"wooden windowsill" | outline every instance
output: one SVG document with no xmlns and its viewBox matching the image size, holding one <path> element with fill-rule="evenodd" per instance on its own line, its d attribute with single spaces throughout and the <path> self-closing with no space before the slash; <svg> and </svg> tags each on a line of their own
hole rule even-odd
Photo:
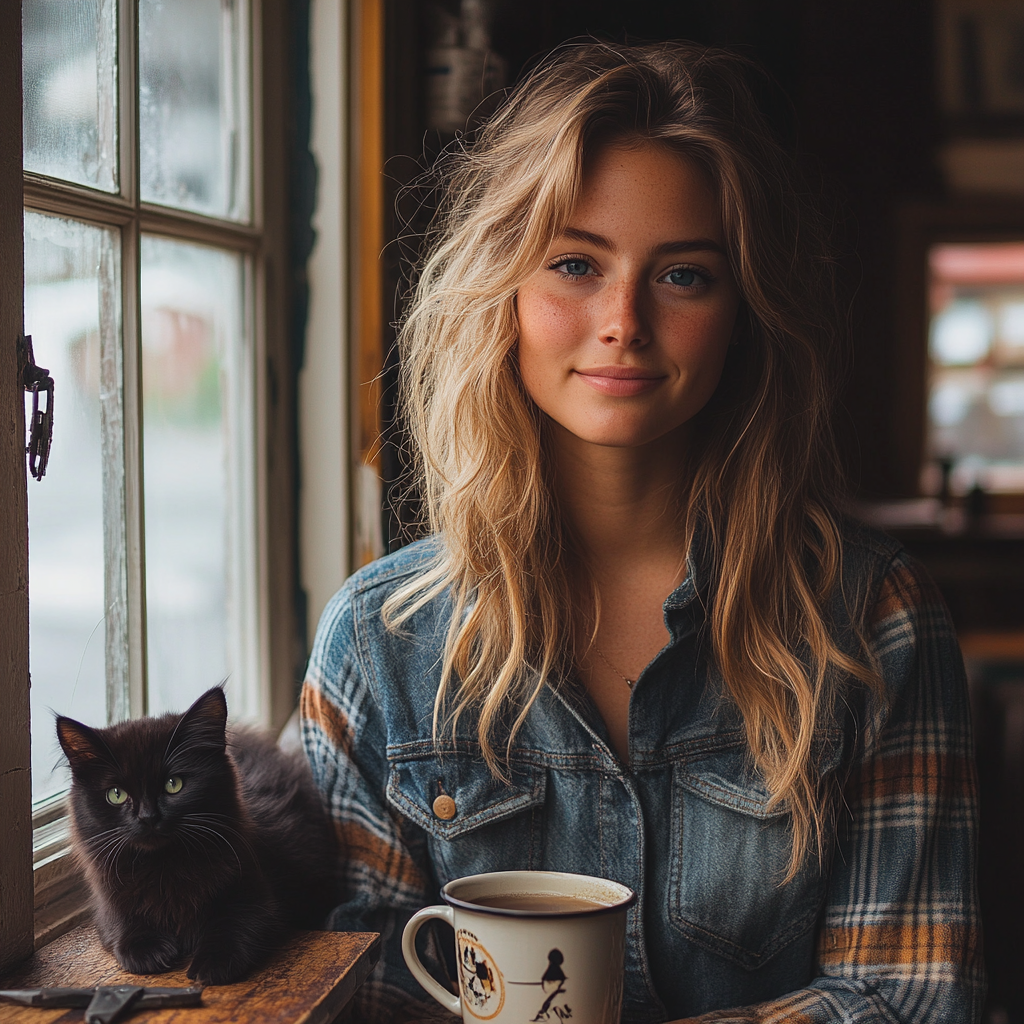
<svg viewBox="0 0 1024 1024">
<path fill-rule="evenodd" d="M 380 958 L 380 941 L 377 933 L 297 932 L 264 966 L 241 983 L 206 988 L 201 1006 L 182 1009 L 144 1010 L 131 1013 L 129 1021 L 150 1024 L 236 1024 L 240 1021 L 258 1021 L 262 1024 L 330 1024 L 344 1008 Z M 0 989 L 51 987 L 87 987 L 123 984 L 185 988 L 191 984 L 183 969 L 149 977 L 124 973 L 101 944 L 92 926 L 79 927 L 48 944 L 13 972 L 0 979 Z M 2 1003 L 3 1024 L 50 1024 L 81 1019 L 81 1010 L 45 1009 Z"/>
<path fill-rule="evenodd" d="M 33 813 L 33 854 L 34 950 L 40 948 L 88 919 L 89 894 L 84 878 L 75 858 L 71 853 L 71 828 L 67 795 L 65 791 L 45 799 L 35 806 Z"/>
<path fill-rule="evenodd" d="M 88 890 L 85 880 L 69 852 L 65 851 L 59 858 L 36 869 L 34 875 L 34 916 L 35 924 L 34 947 L 37 951 L 74 928 L 86 922 L 90 916 Z"/>
</svg>

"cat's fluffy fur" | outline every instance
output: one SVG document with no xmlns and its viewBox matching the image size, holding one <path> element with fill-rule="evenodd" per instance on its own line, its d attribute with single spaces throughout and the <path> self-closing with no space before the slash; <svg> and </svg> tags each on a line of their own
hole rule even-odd
<svg viewBox="0 0 1024 1024">
<path fill-rule="evenodd" d="M 240 979 L 280 942 L 288 925 L 319 928 L 336 900 L 337 852 L 334 834 L 302 756 L 284 754 L 270 739 L 251 729 L 226 729 L 227 708 L 223 690 L 215 688 L 202 695 L 183 715 L 170 714 L 94 729 L 66 717 L 57 717 L 57 734 L 73 773 L 71 796 L 73 848 L 86 873 L 93 899 L 94 918 L 101 940 L 127 972 L 156 974 L 189 961 L 188 976 L 206 984 L 225 984 Z M 166 787 L 170 778 L 181 780 L 180 791 L 171 794 Z"/>
</svg>

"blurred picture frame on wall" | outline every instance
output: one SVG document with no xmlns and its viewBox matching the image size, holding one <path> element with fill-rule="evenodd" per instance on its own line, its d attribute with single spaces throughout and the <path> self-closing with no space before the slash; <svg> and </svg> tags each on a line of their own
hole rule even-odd
<svg viewBox="0 0 1024 1024">
<path fill-rule="evenodd" d="M 935 7 L 936 98 L 945 126 L 945 139 L 937 151 L 937 159 L 949 192 L 955 195 L 989 196 L 1020 199 L 1024 194 L 1024 0 L 937 0 Z"/>
<path fill-rule="evenodd" d="M 938 159 L 946 184 L 952 193 L 981 196 L 1024 197 L 1024 136 L 1020 137 L 980 138 L 961 137 L 949 139 L 939 148 Z"/>
<path fill-rule="evenodd" d="M 1024 0 L 938 0 L 936 11 L 937 86 L 940 110 L 945 114 L 957 118 L 964 117 L 1024 119 Z"/>
</svg>

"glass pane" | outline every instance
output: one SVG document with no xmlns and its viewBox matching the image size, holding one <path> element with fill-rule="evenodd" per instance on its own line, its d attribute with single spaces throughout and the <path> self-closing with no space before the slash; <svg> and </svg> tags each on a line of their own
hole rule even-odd
<svg viewBox="0 0 1024 1024">
<path fill-rule="evenodd" d="M 220 217 L 247 220 L 249 216 L 249 166 L 248 13 L 243 0 L 139 0 L 141 193 L 143 200 Z"/>
<path fill-rule="evenodd" d="M 929 255 L 931 316 L 929 350 L 928 453 L 934 465 L 943 460 L 950 466 L 951 491 L 961 495 L 977 486 L 986 491 L 1024 491 L 1024 242 L 1020 243 L 941 244 L 932 247 Z M 927 488 L 936 491 L 942 476 L 933 469 L 923 475 Z"/>
<path fill-rule="evenodd" d="M 239 693 L 252 686 L 255 594 L 253 543 L 251 352 L 243 322 L 243 261 L 236 255 L 201 246 L 152 237 L 142 238 L 142 314 L 146 568 L 149 713 L 182 709 L 203 690 L 228 678 L 233 715 L 244 711 Z"/>
<path fill-rule="evenodd" d="M 121 659 L 109 648 L 111 626 L 115 641 L 123 614 L 124 583 L 116 540 L 106 567 L 104 556 L 104 441 L 120 427 L 118 253 L 115 232 L 56 217 L 25 213 L 25 320 L 38 364 L 48 369 L 55 382 L 53 445 L 44 480 L 29 480 L 29 572 L 33 798 L 38 800 L 65 787 L 64 772 L 53 770 L 60 754 L 55 738 L 52 712 L 70 715 L 97 726 L 107 722 L 107 676 L 118 672 Z M 117 505 L 108 511 L 108 530 L 116 539 L 121 533 Z M 105 629 L 105 606 L 112 611 Z"/>
<path fill-rule="evenodd" d="M 26 169 L 110 192 L 118 191 L 117 146 L 117 0 L 23 0 L 24 165 Z"/>
</svg>

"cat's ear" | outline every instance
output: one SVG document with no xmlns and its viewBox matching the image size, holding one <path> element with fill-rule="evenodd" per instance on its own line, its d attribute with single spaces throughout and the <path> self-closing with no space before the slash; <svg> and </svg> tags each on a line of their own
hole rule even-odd
<svg viewBox="0 0 1024 1024">
<path fill-rule="evenodd" d="M 108 748 L 96 731 L 80 722 L 63 716 L 58 716 L 55 721 L 58 740 L 68 760 L 73 772 L 82 772 L 101 765 L 109 765 L 113 762 Z"/>
<path fill-rule="evenodd" d="M 226 736 L 227 708 L 225 695 L 222 687 L 213 687 L 200 696 L 183 715 L 175 728 L 170 747 L 187 744 L 191 749 L 200 746 L 224 750 L 226 745 Z"/>
</svg>

